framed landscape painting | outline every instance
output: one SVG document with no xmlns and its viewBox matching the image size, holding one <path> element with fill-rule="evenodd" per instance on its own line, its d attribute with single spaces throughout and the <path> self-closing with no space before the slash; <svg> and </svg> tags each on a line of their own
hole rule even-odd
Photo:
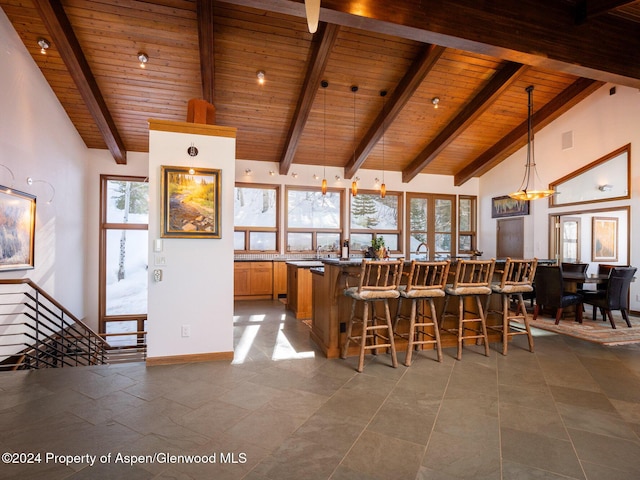
<svg viewBox="0 0 640 480">
<path fill-rule="evenodd" d="M 18 270 L 34 268 L 34 243 L 35 227 L 36 197 L 32 195 L 0 186 L 0 270 Z"/>
<path fill-rule="evenodd" d="M 529 207 L 530 201 L 517 200 L 505 195 L 506 196 L 494 197 L 492 199 L 492 218 L 497 218 L 514 216 L 527 215 L 529 214 Z"/>
<path fill-rule="evenodd" d="M 161 166 L 161 237 L 169 238 L 220 238 L 220 208 L 221 170 L 215 169 L 195 169 L 188 167 Z"/>
<path fill-rule="evenodd" d="M 617 243 L 618 229 L 618 219 L 605 217 L 593 217 L 592 226 L 592 262 L 610 261 L 614 262 L 618 260 L 618 247 Z"/>
</svg>

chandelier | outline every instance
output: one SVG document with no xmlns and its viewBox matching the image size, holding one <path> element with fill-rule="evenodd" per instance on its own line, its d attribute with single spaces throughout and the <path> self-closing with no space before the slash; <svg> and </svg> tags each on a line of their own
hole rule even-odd
<svg viewBox="0 0 640 480">
<path fill-rule="evenodd" d="M 533 85 L 526 87 L 528 95 L 528 119 L 527 128 L 528 132 L 527 143 L 527 156 L 524 175 L 522 182 L 518 191 L 509 194 L 509 197 L 518 200 L 534 200 L 548 197 L 555 193 L 554 190 L 546 189 L 536 190 L 535 185 L 536 177 L 540 183 L 540 180 L 537 173 L 534 155 L 534 140 L 532 124 L 533 108 Z"/>
</svg>

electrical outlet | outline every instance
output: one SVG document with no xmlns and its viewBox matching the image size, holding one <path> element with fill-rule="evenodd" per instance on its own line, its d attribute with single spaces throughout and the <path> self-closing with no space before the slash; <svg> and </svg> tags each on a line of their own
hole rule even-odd
<svg viewBox="0 0 640 480">
<path fill-rule="evenodd" d="M 182 325 L 181 330 L 181 336 L 184 337 L 190 337 L 191 332 L 191 328 L 190 325 Z"/>
</svg>

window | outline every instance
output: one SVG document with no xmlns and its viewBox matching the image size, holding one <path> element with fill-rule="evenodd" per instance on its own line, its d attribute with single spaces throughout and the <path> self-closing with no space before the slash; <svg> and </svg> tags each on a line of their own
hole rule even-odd
<svg viewBox="0 0 640 480">
<path fill-rule="evenodd" d="M 400 227 L 401 209 L 401 193 L 393 192 L 387 192 L 385 198 L 381 198 L 379 193 L 360 192 L 355 196 L 350 197 L 350 248 L 356 251 L 368 248 L 375 237 L 384 237 L 385 245 L 391 252 L 399 252 L 401 233 Z"/>
<path fill-rule="evenodd" d="M 325 251 L 339 251 L 342 237 L 342 203 L 343 193 L 339 190 L 330 190 L 324 195 L 317 189 L 301 189 L 289 187 L 287 191 L 287 211 L 286 252 L 303 252 L 314 251 L 319 248 Z"/>
<path fill-rule="evenodd" d="M 237 184 L 234 191 L 234 251 L 239 252 L 278 252 L 278 208 L 279 186 Z"/>
<path fill-rule="evenodd" d="M 407 193 L 407 221 L 409 233 L 407 241 L 407 248 L 410 254 L 415 253 L 420 246 L 423 253 L 426 249 L 422 244 L 428 247 L 430 254 L 430 258 L 435 259 L 450 257 L 455 255 L 455 245 L 454 236 L 456 232 L 456 199 L 455 195 Z"/>
<path fill-rule="evenodd" d="M 477 198 L 474 196 L 459 196 L 458 203 L 458 253 L 472 253 L 477 250 L 476 239 L 476 212 Z"/>
<path fill-rule="evenodd" d="M 133 333 L 129 335 L 107 337 L 107 341 L 113 345 L 135 345 L 137 340 L 142 340 L 142 333 L 145 329 L 147 309 L 148 261 L 148 184 L 144 178 L 102 175 L 101 180 L 101 202 L 99 308 L 99 325 L 100 333 Z"/>
</svg>

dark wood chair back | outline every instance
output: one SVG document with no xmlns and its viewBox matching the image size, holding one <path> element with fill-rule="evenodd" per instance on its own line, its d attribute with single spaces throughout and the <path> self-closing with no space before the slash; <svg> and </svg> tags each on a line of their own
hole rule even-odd
<svg viewBox="0 0 640 480">
<path fill-rule="evenodd" d="M 610 273 L 606 293 L 607 300 L 606 302 L 609 309 L 614 310 L 628 309 L 628 295 L 631 281 L 632 281 L 637 269 L 636 267 L 614 267 Z"/>
</svg>

